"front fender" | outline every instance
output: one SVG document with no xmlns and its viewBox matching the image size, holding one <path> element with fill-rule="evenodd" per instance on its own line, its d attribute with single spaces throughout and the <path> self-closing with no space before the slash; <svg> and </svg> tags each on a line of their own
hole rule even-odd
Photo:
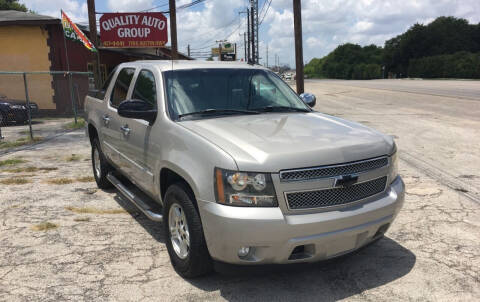
<svg viewBox="0 0 480 302">
<path fill-rule="evenodd" d="M 163 168 L 167 168 L 173 171 L 182 177 L 191 187 L 197 199 L 215 201 L 214 184 L 214 171 L 215 167 L 234 170 L 238 169 L 236 163 L 232 157 L 223 150 L 206 139 L 196 134 L 177 123 L 169 123 L 163 126 L 163 134 L 161 140 L 161 151 L 156 166 L 155 188 L 158 190 L 157 194 L 161 201 L 160 186 L 160 172 Z"/>
</svg>

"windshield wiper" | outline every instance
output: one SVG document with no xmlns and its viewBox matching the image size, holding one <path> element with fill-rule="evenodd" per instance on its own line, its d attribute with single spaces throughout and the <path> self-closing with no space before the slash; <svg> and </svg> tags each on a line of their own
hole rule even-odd
<svg viewBox="0 0 480 302">
<path fill-rule="evenodd" d="M 310 112 L 312 111 L 304 108 L 299 108 L 284 106 L 266 106 L 261 108 L 256 108 L 253 110 L 258 110 L 276 112 L 288 111 L 301 112 Z"/>
<path fill-rule="evenodd" d="M 213 114 L 211 115 L 218 114 L 259 114 L 259 112 L 257 111 L 249 110 L 229 109 L 215 109 L 211 108 L 213 109 L 207 109 L 199 111 L 186 113 L 177 115 L 180 119 L 186 116 L 197 115 L 208 115 Z"/>
</svg>

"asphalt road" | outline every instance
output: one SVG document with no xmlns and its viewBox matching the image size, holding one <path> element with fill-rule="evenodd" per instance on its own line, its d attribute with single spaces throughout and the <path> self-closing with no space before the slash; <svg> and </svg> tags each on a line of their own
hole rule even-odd
<svg viewBox="0 0 480 302">
<path fill-rule="evenodd" d="M 397 143 L 401 149 L 400 158 L 430 170 L 443 182 L 453 188 L 465 190 L 470 199 L 480 202 L 480 176 L 478 169 L 480 162 L 480 81 L 373 80 L 367 81 L 312 80 L 307 82 L 306 90 L 317 94 L 316 110 L 359 122 L 396 137 Z M 476 100 L 459 97 L 466 94 L 477 98 Z M 430 93 L 438 88 L 437 95 Z M 425 87 L 420 85 L 425 82 Z M 465 92 L 459 88 L 465 88 Z"/>
<path fill-rule="evenodd" d="M 480 101 L 480 81 L 446 80 L 374 80 L 366 81 L 356 80 L 348 81 L 348 84 L 342 84 L 350 87 L 369 88 L 380 90 L 394 91 L 401 92 L 439 96 L 468 99 Z M 330 81 L 337 85 L 342 81 L 335 80 L 321 80 L 321 82 Z M 312 79 L 305 81 L 314 83 L 320 81 Z"/>
<path fill-rule="evenodd" d="M 415 81 L 370 81 L 363 84 L 370 87 L 357 87 L 352 81 L 307 81 L 306 90 L 317 94 L 317 110 L 357 121 L 394 136 L 399 148 L 400 161 L 399 170 L 407 186 L 405 205 L 384 239 L 351 255 L 325 263 L 279 268 L 258 268 L 247 272 L 234 269 L 193 280 L 184 280 L 175 273 L 170 264 L 164 242 L 165 238 L 160 224 L 149 221 L 115 191 L 99 191 L 91 180 L 90 151 L 88 142 L 82 130 L 67 133 L 27 150 L 0 156 L 0 160 L 21 159 L 25 161 L 14 166 L 0 167 L 0 181 L 18 178 L 27 182 L 0 185 L 0 301 L 13 301 L 258 301 L 480 301 L 480 205 L 479 201 L 480 165 L 480 101 L 453 97 L 457 86 L 464 82 L 435 81 L 450 94 L 441 96 L 410 91 L 385 90 L 386 85 L 417 85 Z M 37 230 L 45 222 L 52 223 L 47 231 Z M 465 82 L 469 86 L 479 82 Z"/>
</svg>

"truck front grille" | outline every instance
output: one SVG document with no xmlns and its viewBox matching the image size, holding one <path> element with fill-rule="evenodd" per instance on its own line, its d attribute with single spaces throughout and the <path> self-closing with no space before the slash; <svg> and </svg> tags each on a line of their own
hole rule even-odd
<svg viewBox="0 0 480 302">
<path fill-rule="evenodd" d="M 372 170 L 380 168 L 384 166 L 388 165 L 388 157 L 382 157 L 373 159 L 360 161 L 346 164 L 342 164 L 301 169 L 280 171 L 280 180 L 285 182 L 286 181 L 295 181 L 306 180 L 330 177 L 341 175 L 345 175 L 358 173 Z"/>
<path fill-rule="evenodd" d="M 386 186 L 387 176 L 379 178 L 347 187 L 310 191 L 294 192 L 285 194 L 290 209 L 303 209 L 327 207 L 341 205 L 357 201 L 375 195 L 384 191 Z"/>
</svg>

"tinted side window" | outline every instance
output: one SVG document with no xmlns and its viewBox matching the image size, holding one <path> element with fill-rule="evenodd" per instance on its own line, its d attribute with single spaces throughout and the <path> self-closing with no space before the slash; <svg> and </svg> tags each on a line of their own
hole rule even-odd
<svg viewBox="0 0 480 302">
<path fill-rule="evenodd" d="M 155 80 L 154 76 L 152 72 L 147 70 L 141 70 L 138 75 L 132 95 L 132 99 L 137 99 L 145 101 L 152 105 L 152 108 L 156 108 L 157 97 L 156 90 Z"/>
<path fill-rule="evenodd" d="M 119 73 L 114 86 L 112 92 L 110 99 L 111 105 L 116 108 L 120 103 L 126 99 L 128 91 L 132 78 L 134 74 L 135 70 L 134 68 L 123 68 Z"/>
<path fill-rule="evenodd" d="M 265 106 L 286 106 L 290 107 L 291 105 L 290 101 L 285 96 L 264 73 L 260 73 L 253 76 L 252 81 L 252 102 L 250 108 L 261 108 Z"/>
<path fill-rule="evenodd" d="M 109 75 L 105 82 L 104 83 L 102 87 L 97 93 L 96 98 L 103 100 L 105 97 L 106 92 L 109 86 L 114 74 L 116 70 L 116 67 Z"/>
</svg>

